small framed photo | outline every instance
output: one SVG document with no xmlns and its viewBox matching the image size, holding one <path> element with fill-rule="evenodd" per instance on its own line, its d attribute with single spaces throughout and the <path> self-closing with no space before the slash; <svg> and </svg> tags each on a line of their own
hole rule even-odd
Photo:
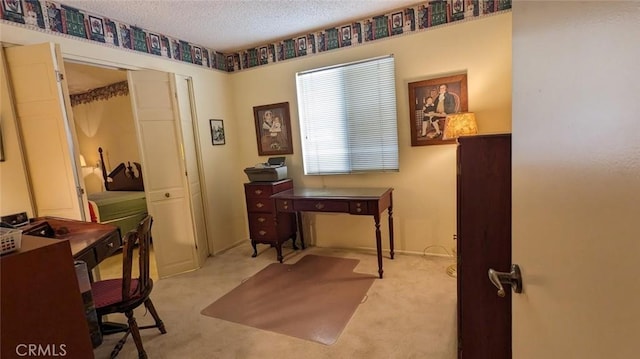
<svg viewBox="0 0 640 359">
<path fill-rule="evenodd" d="M 225 145 L 225 134 L 224 129 L 223 120 L 215 119 L 210 119 L 210 126 L 212 141 L 212 145 Z"/>
<path fill-rule="evenodd" d="M 468 112 L 467 79 L 467 74 L 449 76 L 429 79 L 408 84 L 410 114 L 411 146 L 419 146 L 457 143 L 455 139 L 445 139 L 444 130 L 447 115 L 453 113 Z"/>
<path fill-rule="evenodd" d="M 253 107 L 255 123 L 258 152 L 260 156 L 270 155 L 293 154 L 291 134 L 291 126 L 288 102 Z"/>
</svg>

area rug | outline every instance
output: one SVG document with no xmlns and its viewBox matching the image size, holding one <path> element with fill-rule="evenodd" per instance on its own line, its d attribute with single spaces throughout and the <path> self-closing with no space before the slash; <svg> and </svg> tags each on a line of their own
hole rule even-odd
<svg viewBox="0 0 640 359">
<path fill-rule="evenodd" d="M 306 255 L 294 264 L 272 263 L 217 300 L 204 309 L 200 314 L 265 330 L 283 334 L 328 345 L 335 343 L 357 308 L 365 298 L 367 292 L 376 278 L 372 275 L 352 272 L 360 260 L 314 255 Z"/>
</svg>

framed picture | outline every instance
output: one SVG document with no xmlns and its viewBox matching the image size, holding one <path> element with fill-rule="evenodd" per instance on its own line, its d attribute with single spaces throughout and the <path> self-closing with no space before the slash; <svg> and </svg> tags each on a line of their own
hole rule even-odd
<svg viewBox="0 0 640 359">
<path fill-rule="evenodd" d="M 214 119 L 210 119 L 210 126 L 212 141 L 212 145 L 224 145 L 225 143 L 225 134 L 224 129 L 223 120 Z"/>
<path fill-rule="evenodd" d="M 410 115 L 411 141 L 412 146 L 434 145 L 456 143 L 455 139 L 443 140 L 443 133 L 446 115 L 451 113 L 468 112 L 467 79 L 467 74 L 461 74 L 408 83 Z"/>
<path fill-rule="evenodd" d="M 288 102 L 253 107 L 255 123 L 258 152 L 259 156 L 270 155 L 292 154 L 293 150 L 292 145 L 289 106 Z"/>
</svg>

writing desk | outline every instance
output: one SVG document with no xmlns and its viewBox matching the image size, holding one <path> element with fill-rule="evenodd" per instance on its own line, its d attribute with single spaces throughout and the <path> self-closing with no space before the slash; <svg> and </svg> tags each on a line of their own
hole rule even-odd
<svg viewBox="0 0 640 359">
<path fill-rule="evenodd" d="M 393 188 L 364 188 L 358 189 L 336 188 L 295 188 L 272 195 L 270 198 L 275 199 L 276 212 L 295 212 L 297 216 L 298 228 L 301 242 L 304 244 L 301 212 L 347 213 L 353 215 L 365 215 L 374 217 L 379 278 L 383 278 L 382 259 L 382 244 L 380 226 L 380 214 L 387 209 L 389 225 L 390 259 L 394 258 L 393 222 L 392 211 L 392 194 Z"/>
<path fill-rule="evenodd" d="M 104 224 L 52 217 L 39 217 L 31 220 L 31 223 L 21 228 L 24 234 L 63 240 L 68 240 L 74 260 L 84 261 L 87 265 L 87 269 L 90 271 L 102 261 L 119 249 L 122 244 L 118 227 L 108 224 Z"/>
</svg>

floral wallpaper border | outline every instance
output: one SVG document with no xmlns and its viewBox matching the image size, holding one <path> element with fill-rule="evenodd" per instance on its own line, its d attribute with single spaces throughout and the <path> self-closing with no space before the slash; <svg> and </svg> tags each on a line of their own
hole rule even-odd
<svg viewBox="0 0 640 359">
<path fill-rule="evenodd" d="M 438 0 L 419 3 L 411 7 L 400 9 L 339 26 L 305 34 L 233 53 L 224 53 L 182 40 L 127 24 L 79 9 L 51 1 L 29 0 L 1 0 L 0 17 L 3 22 L 25 27 L 38 31 L 52 32 L 62 36 L 71 37 L 104 44 L 127 50 L 140 52 L 227 72 L 233 72 L 341 48 L 359 46 L 373 41 L 420 31 L 424 31 L 434 27 L 494 14 L 511 9 L 512 0 Z"/>
<path fill-rule="evenodd" d="M 70 95 L 70 101 L 72 106 L 88 103 L 101 100 L 106 100 L 112 97 L 129 95 L 128 81 L 122 81 L 102 87 L 91 90 L 83 93 Z"/>
</svg>

